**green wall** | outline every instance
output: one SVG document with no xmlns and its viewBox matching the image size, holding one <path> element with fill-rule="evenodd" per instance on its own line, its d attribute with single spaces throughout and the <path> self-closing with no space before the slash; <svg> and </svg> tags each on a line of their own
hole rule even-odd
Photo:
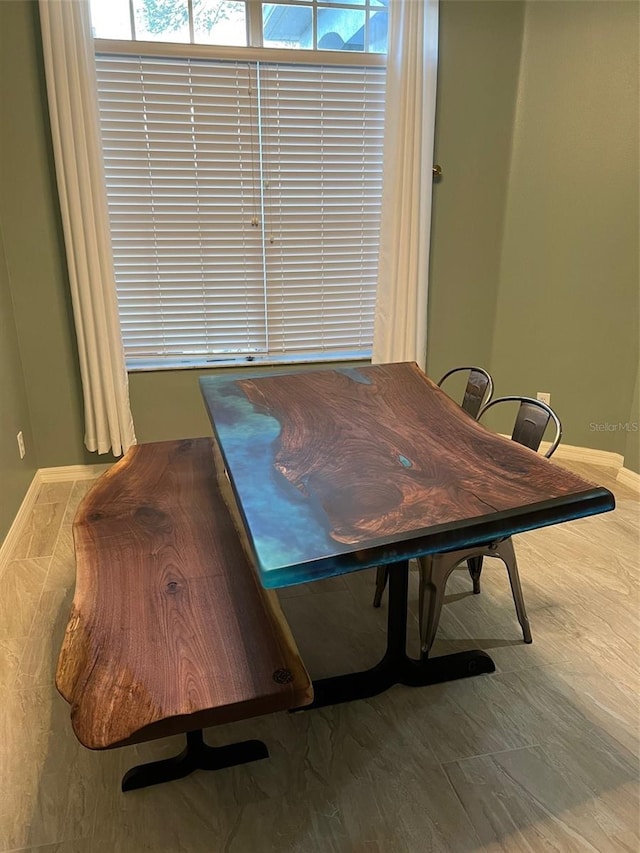
<svg viewBox="0 0 640 853">
<path fill-rule="evenodd" d="M 563 420 L 565 443 L 625 453 L 626 433 L 621 430 L 594 431 L 592 424 L 613 424 L 628 421 L 638 366 L 640 276 L 638 262 L 639 225 L 638 208 L 639 177 L 638 4 L 627 2 L 556 2 L 527 3 L 524 38 L 491 362 L 498 393 L 551 392 L 551 402 Z"/>
<path fill-rule="evenodd" d="M 2 228 L 0 222 L 0 483 L 0 544 L 11 524 L 36 470 L 31 423 L 16 330 L 2 235 Z M 20 461 L 16 437 L 19 430 L 23 432 L 27 454 L 24 459 Z M 4 175 L 0 169 L 0 181 Z"/>
<path fill-rule="evenodd" d="M 629 415 L 626 423 L 629 423 L 628 430 L 625 434 L 624 458 L 626 467 L 636 472 L 640 473 L 640 370 L 636 374 L 636 378 L 633 396 Z"/>
<path fill-rule="evenodd" d="M 434 185 L 428 310 L 427 372 L 436 379 L 452 366 L 466 364 L 489 366 L 498 288 L 502 234 L 504 221 L 525 9 L 524 3 L 440 0 L 439 59 L 435 146 L 435 161 L 443 167 L 443 178 Z"/>
<path fill-rule="evenodd" d="M 82 398 L 51 146 L 39 31 L 37 3 L 24 0 L 3 0 L 0 4 L 0 156 L 2 183 L 0 195 L 0 218 L 4 231 L 6 262 L 9 270 L 16 329 L 32 421 L 33 451 L 38 468 L 98 461 L 96 456 L 85 451 L 83 444 Z"/>
</svg>

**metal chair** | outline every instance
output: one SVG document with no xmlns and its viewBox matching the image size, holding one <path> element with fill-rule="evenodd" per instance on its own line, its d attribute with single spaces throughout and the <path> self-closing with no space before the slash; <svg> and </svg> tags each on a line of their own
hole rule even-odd
<svg viewBox="0 0 640 853">
<path fill-rule="evenodd" d="M 488 405 L 493 395 L 493 379 L 487 371 L 479 367 L 458 367 L 450 370 L 442 376 L 438 383 L 439 388 L 451 375 L 464 371 L 469 371 L 467 385 L 462 399 L 461 408 L 473 417 L 477 418 L 482 407 Z"/>
<path fill-rule="evenodd" d="M 482 368 L 476 366 L 472 367 L 457 367 L 450 370 L 442 376 L 437 384 L 439 388 L 451 375 L 465 371 L 469 371 L 469 376 L 461 404 L 461 408 L 473 417 L 477 418 L 482 407 L 488 405 L 493 395 L 493 381 L 491 375 Z M 376 575 L 376 588 L 373 603 L 373 607 L 380 607 L 382 598 L 388 579 L 389 568 L 386 564 L 378 567 Z"/>
<path fill-rule="evenodd" d="M 465 560 L 473 582 L 473 593 L 480 593 L 480 578 L 484 556 L 497 557 L 502 560 L 507 568 L 518 620 L 521 626 L 525 643 L 531 643 L 532 639 L 524 602 L 515 553 L 511 536 L 499 540 L 459 550 L 425 556 L 419 559 L 420 576 L 419 607 L 420 635 L 422 654 L 429 655 L 437 630 L 447 581 L 452 571 Z M 561 422 L 551 407 L 540 401 L 528 397 L 510 396 L 494 400 L 483 407 L 478 416 L 479 421 L 487 410 L 498 404 L 513 401 L 520 403 L 511 438 L 515 441 L 535 451 L 539 449 L 545 430 L 551 420 L 555 426 L 555 435 L 549 448 L 544 455 L 547 459 L 555 452 L 562 435 Z"/>
</svg>

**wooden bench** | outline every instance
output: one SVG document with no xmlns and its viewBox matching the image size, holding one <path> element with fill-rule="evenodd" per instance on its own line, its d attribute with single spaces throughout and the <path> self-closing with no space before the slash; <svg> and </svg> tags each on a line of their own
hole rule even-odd
<svg viewBox="0 0 640 853">
<path fill-rule="evenodd" d="M 75 596 L 57 667 L 56 687 L 71 706 L 72 727 L 80 742 L 90 749 L 106 749 L 187 732 L 187 747 L 180 756 L 129 770 L 123 780 L 123 791 L 183 776 L 197 768 L 214 769 L 269 756 L 260 740 L 212 748 L 203 742 L 202 728 L 310 704 L 314 695 L 311 683 L 274 593 L 261 589 L 220 488 L 221 467 L 214 462 L 214 443 L 208 438 L 137 445 L 97 481 L 79 508 L 73 526 L 77 568 Z"/>
</svg>

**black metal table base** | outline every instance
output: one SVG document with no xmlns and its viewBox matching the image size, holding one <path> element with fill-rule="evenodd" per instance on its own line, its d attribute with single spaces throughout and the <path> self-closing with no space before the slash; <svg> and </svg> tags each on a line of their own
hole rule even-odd
<svg viewBox="0 0 640 853">
<path fill-rule="evenodd" d="M 295 710 L 303 711 L 378 695 L 397 683 L 410 686 L 429 685 L 495 671 L 495 664 L 485 652 L 477 650 L 453 654 L 431 659 L 414 660 L 406 654 L 407 601 L 408 587 L 408 560 L 391 566 L 389 576 L 389 598 L 387 648 L 382 660 L 370 670 L 321 679 L 314 682 L 314 703 Z M 187 747 L 175 757 L 133 767 L 122 779 L 122 791 L 128 791 L 182 778 L 198 769 L 215 770 L 246 763 L 268 757 L 268 749 L 262 741 L 254 740 L 218 747 L 209 746 L 204 742 L 202 729 L 186 733 Z"/>
<path fill-rule="evenodd" d="M 482 651 L 474 650 L 433 658 L 411 659 L 406 652 L 407 601 L 408 589 L 408 560 L 390 566 L 389 579 L 389 599 L 387 641 L 387 649 L 381 661 L 370 670 L 321 679 L 314 682 L 314 700 L 312 704 L 296 709 L 302 711 L 374 696 L 397 684 L 415 687 L 434 684 L 495 671 L 495 666 L 489 655 Z"/>
<path fill-rule="evenodd" d="M 258 760 L 268 758 L 269 754 L 266 746 L 262 741 L 253 740 L 217 747 L 213 747 L 205 743 L 202 729 L 186 733 L 187 745 L 181 753 L 174 757 L 137 766 L 127 771 L 122 780 L 122 791 L 133 790 L 182 778 L 197 770 L 217 770 Z"/>
</svg>

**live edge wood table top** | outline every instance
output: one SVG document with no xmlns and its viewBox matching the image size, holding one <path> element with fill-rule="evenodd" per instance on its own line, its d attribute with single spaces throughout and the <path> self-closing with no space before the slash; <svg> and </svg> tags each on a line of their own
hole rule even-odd
<svg viewBox="0 0 640 853">
<path fill-rule="evenodd" d="M 262 584 L 268 588 L 286 586 L 436 552 L 440 552 L 612 509 L 615 502 L 610 492 L 585 481 L 519 444 L 494 434 L 468 416 L 413 363 L 390 364 L 238 378 L 223 376 L 201 378 L 201 387 L 249 538 Z"/>
<path fill-rule="evenodd" d="M 201 386 L 260 579 L 264 587 L 282 587 L 383 564 L 390 565 L 386 653 L 376 667 L 314 681 L 314 701 L 303 710 L 374 696 L 397 683 L 415 687 L 491 672 L 496 668 L 488 654 L 480 650 L 415 660 L 406 653 L 408 562 L 411 557 L 461 548 L 530 529 L 613 509 L 613 495 L 560 468 L 530 450 L 494 434 L 468 416 L 413 363 L 400 363 L 237 378 L 226 376 L 201 378 Z"/>
</svg>

